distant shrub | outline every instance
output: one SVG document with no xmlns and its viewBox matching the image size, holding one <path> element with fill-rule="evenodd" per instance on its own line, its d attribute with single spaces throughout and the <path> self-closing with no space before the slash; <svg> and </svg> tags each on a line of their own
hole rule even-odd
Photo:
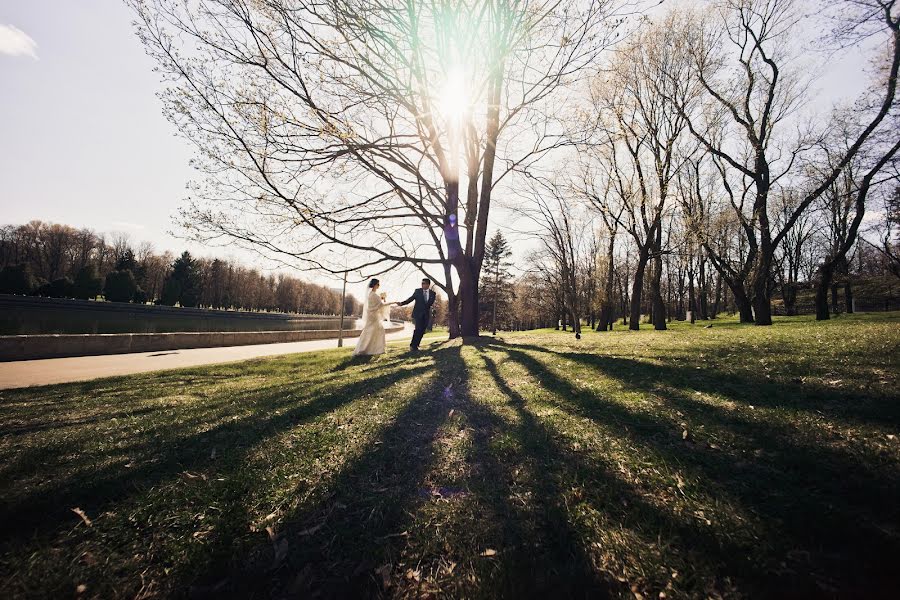
<svg viewBox="0 0 900 600">
<path fill-rule="evenodd" d="M 175 306 L 179 301 L 181 294 L 181 283 L 176 279 L 170 278 L 166 280 L 159 302 L 159 303 L 166 306 Z"/>
<path fill-rule="evenodd" d="M 25 264 L 9 265 L 0 270 L 0 293 L 27 295 L 33 293 L 37 287 L 37 283 L 26 263 Z"/>
<path fill-rule="evenodd" d="M 104 294 L 107 300 L 114 302 L 131 302 L 134 298 L 138 288 L 133 273 L 129 270 L 112 271 L 107 275 L 104 290 Z"/>
<path fill-rule="evenodd" d="M 70 298 L 74 296 L 74 285 L 72 280 L 68 277 L 62 277 L 54 280 L 47 285 L 47 296 L 54 298 Z"/>
<path fill-rule="evenodd" d="M 93 299 L 103 291 L 103 279 L 98 275 L 96 267 L 91 264 L 81 268 L 76 275 L 74 282 L 74 297 L 82 299 Z"/>
</svg>

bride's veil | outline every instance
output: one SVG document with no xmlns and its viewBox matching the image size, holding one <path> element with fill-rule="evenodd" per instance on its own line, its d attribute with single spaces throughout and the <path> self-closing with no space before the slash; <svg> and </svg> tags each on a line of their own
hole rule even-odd
<svg viewBox="0 0 900 600">
<path fill-rule="evenodd" d="M 363 301 L 362 320 L 363 324 L 368 323 L 369 309 L 369 297 L 371 293 L 372 293 L 370 289 L 366 295 L 366 299 L 364 303 Z"/>
</svg>

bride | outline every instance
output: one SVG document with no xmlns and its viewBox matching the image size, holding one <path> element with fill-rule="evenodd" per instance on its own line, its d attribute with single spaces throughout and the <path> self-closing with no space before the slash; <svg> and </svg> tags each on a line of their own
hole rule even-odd
<svg viewBox="0 0 900 600">
<path fill-rule="evenodd" d="M 378 294 L 380 283 L 378 279 L 372 279 L 369 283 L 369 294 L 364 304 L 362 317 L 363 327 L 352 356 L 384 354 L 385 350 L 385 331 L 383 322 L 388 316 L 388 310 L 390 306 L 397 303 L 386 303 L 384 294 Z"/>
</svg>

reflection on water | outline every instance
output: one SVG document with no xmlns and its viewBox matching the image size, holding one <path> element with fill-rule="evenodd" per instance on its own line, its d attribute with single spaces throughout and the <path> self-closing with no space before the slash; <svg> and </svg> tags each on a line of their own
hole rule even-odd
<svg viewBox="0 0 900 600">
<path fill-rule="evenodd" d="M 279 331 L 339 329 L 340 317 L 315 318 L 286 315 L 244 313 L 230 313 L 222 311 L 179 309 L 159 310 L 155 307 L 134 306 L 122 310 L 121 306 L 103 310 L 98 307 L 86 311 L 78 308 L 66 309 L 58 307 L 11 307 L 7 305 L 0 310 L 0 335 L 106 333 L 155 333 L 223 331 Z M 346 317 L 344 323 L 344 329 L 353 329 L 356 324 L 356 318 Z"/>
</svg>

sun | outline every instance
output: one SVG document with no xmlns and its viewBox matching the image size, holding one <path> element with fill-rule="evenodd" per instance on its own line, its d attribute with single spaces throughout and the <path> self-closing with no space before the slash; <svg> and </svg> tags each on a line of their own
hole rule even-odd
<svg viewBox="0 0 900 600">
<path fill-rule="evenodd" d="M 464 70 L 460 67 L 454 66 L 447 70 L 445 80 L 438 97 L 438 108 L 441 115 L 449 124 L 459 124 L 469 109 L 469 96 L 466 76 Z"/>
</svg>

